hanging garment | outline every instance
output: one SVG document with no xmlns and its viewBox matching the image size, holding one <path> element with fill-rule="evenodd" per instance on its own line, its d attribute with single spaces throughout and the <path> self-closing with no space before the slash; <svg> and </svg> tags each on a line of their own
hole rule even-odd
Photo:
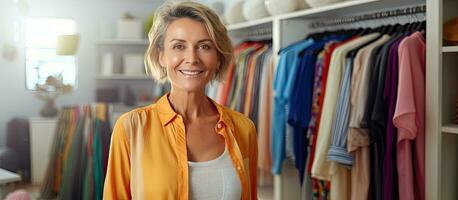
<svg viewBox="0 0 458 200">
<path fill-rule="evenodd" d="M 332 55 L 331 62 L 330 60 L 328 79 L 326 85 L 326 89 L 321 120 L 318 129 L 319 133 L 316 146 L 315 159 L 312 168 L 312 177 L 324 180 L 330 180 L 333 173 L 331 170 L 331 163 L 326 160 L 327 152 L 330 142 L 331 125 L 335 109 L 335 105 L 337 100 L 338 90 L 341 78 L 341 74 L 345 64 L 345 59 L 346 53 L 362 44 L 373 39 L 379 35 L 377 34 L 371 34 L 369 35 L 360 37 L 345 44 L 335 49 Z"/>
<path fill-rule="evenodd" d="M 371 143 L 370 148 L 370 160 L 371 176 L 370 187 L 372 191 L 369 198 L 377 200 L 382 200 L 382 165 L 384 149 L 384 144 L 385 140 L 383 136 L 385 131 L 384 125 L 372 120 L 372 116 L 376 102 L 376 98 L 380 91 L 383 91 L 383 87 L 386 64 L 388 59 L 389 50 L 392 44 L 396 42 L 404 34 L 397 34 L 388 41 L 375 52 L 376 56 L 373 69 L 371 71 L 368 94 L 363 118 L 360 124 L 361 128 L 368 128 Z M 385 116 L 386 109 L 377 115 Z M 377 105 L 381 107 L 381 104 Z"/>
<path fill-rule="evenodd" d="M 109 150 L 103 148 L 103 143 L 109 143 L 111 133 L 107 110 L 105 104 L 100 104 L 92 108 L 89 106 L 82 106 L 83 111 L 81 112 L 79 107 L 68 107 L 63 109 L 59 118 L 51 154 L 51 160 L 48 166 L 48 171 L 45 182 L 42 188 L 41 198 L 74 199 L 102 199 L 102 190 L 96 188 L 103 188 L 104 176 L 106 170 L 102 162 L 97 167 L 100 175 L 94 174 L 94 159 L 102 161 L 107 159 L 108 154 L 100 154 L 94 155 L 94 148 L 101 149 L 101 152 Z M 98 132 L 103 135 L 99 141 L 99 144 L 94 145 L 93 140 L 95 129 L 98 129 Z M 98 121 L 99 128 L 93 126 L 93 121 Z M 97 113 L 96 110 L 103 111 L 93 115 L 92 112 Z"/>
<path fill-rule="evenodd" d="M 317 143 L 317 152 L 319 156 L 315 155 L 315 162 L 311 172 L 313 177 L 331 179 L 331 199 L 349 199 L 350 195 L 350 171 L 346 168 L 326 160 L 327 152 L 327 148 L 329 148 L 331 133 L 331 125 L 334 115 L 334 111 L 335 111 L 339 85 L 341 81 L 341 73 L 350 62 L 346 59 L 346 54 L 352 50 L 378 37 L 379 33 L 373 33 L 354 40 L 340 47 L 334 51 L 332 61 L 331 59 L 330 71 L 333 75 L 330 74 L 331 79 L 328 80 L 325 97 L 323 113 L 323 120 L 320 124 L 319 128 L 320 134 Z"/>
<path fill-rule="evenodd" d="M 404 37 L 400 37 L 391 47 L 389 51 L 389 57 L 386 68 L 384 88 L 383 95 L 383 99 L 384 103 L 383 108 L 387 109 L 387 115 L 385 120 L 380 120 L 378 121 L 386 123 L 385 146 L 384 159 L 382 164 L 382 194 L 384 200 L 394 200 L 399 198 L 398 191 L 396 165 L 396 151 L 395 147 L 397 137 L 391 120 L 389 120 L 393 118 L 396 99 L 397 86 L 397 81 L 398 49 L 400 44 Z M 392 96 L 388 97 L 388 92 L 390 91 L 391 95 Z M 396 72 L 392 71 L 396 70 Z"/>
<path fill-rule="evenodd" d="M 40 197 L 46 199 L 55 198 L 59 190 L 60 182 L 61 170 L 60 166 L 62 161 L 60 152 L 62 151 L 63 143 L 65 143 L 65 137 L 69 126 L 71 122 L 70 118 L 73 112 L 72 108 L 68 107 L 64 107 L 60 113 L 58 119 L 57 125 L 54 137 L 50 154 L 50 160 L 46 172 L 45 178 L 42 185 Z"/>
<path fill-rule="evenodd" d="M 359 51 L 355 57 L 354 62 L 351 85 L 351 94 L 350 119 L 347 140 L 347 150 L 352 154 L 353 160 L 353 165 L 351 170 L 352 182 L 351 200 L 364 200 L 368 199 L 370 179 L 369 146 L 369 132 L 365 129 L 361 129 L 359 123 L 361 120 L 364 113 L 369 83 L 369 76 L 372 66 L 370 62 L 373 58 L 372 52 L 389 40 L 390 36 L 384 34 L 382 37 L 373 43 L 368 45 Z"/>
<path fill-rule="evenodd" d="M 279 174 L 281 171 L 281 166 L 285 156 L 285 140 L 286 128 L 287 114 L 285 109 L 289 101 L 293 88 L 298 67 L 298 54 L 304 49 L 313 44 L 313 40 L 307 40 L 303 42 L 290 47 L 289 49 L 286 49 L 281 53 L 276 72 L 273 84 L 274 92 L 274 105 L 272 123 L 272 154 L 273 168 L 272 170 L 273 174 Z"/>
<path fill-rule="evenodd" d="M 301 84 L 295 84 L 289 104 L 290 109 L 288 113 L 288 123 L 293 127 L 293 149 L 296 167 L 299 171 L 299 180 L 302 185 L 307 157 L 307 149 L 308 139 L 306 133 L 307 128 L 309 124 L 312 104 L 313 90 L 313 77 L 315 70 L 315 66 L 317 54 L 322 50 L 326 41 L 319 41 L 308 47 L 301 52 L 298 72 L 296 76 L 296 82 Z"/>
<path fill-rule="evenodd" d="M 398 52 L 399 54 L 399 70 L 397 99 L 393 122 L 398 129 L 397 146 L 397 167 L 399 178 L 399 199 L 418 199 L 422 200 L 425 199 L 425 181 L 424 177 L 425 155 L 424 153 L 425 147 L 425 65 L 426 49 L 425 40 L 421 32 L 416 32 L 401 42 Z"/>
<path fill-rule="evenodd" d="M 258 167 L 262 170 L 270 173 L 272 169 L 271 148 L 271 110 L 273 103 L 273 90 L 272 86 L 274 69 L 273 66 L 273 61 L 271 56 L 272 52 L 270 51 L 269 55 L 266 56 L 266 65 L 262 70 L 260 90 L 260 97 L 258 98 L 259 108 L 259 113 L 263 113 L 258 117 L 258 125 L 257 129 L 258 133 Z"/>
</svg>

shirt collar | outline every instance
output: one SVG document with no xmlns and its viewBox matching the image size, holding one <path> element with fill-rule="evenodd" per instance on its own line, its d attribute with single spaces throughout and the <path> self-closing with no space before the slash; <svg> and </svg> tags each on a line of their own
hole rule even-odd
<svg viewBox="0 0 458 200">
<path fill-rule="evenodd" d="M 169 93 L 168 93 L 164 95 L 156 102 L 156 104 L 158 111 L 159 118 L 161 122 L 162 125 L 165 126 L 169 123 L 176 117 L 179 115 L 174 111 L 168 99 L 168 97 Z M 217 109 L 218 112 L 220 117 L 218 123 L 223 123 L 224 125 L 232 127 L 232 123 L 229 117 L 225 107 L 219 104 L 210 98 L 209 99 Z"/>
</svg>

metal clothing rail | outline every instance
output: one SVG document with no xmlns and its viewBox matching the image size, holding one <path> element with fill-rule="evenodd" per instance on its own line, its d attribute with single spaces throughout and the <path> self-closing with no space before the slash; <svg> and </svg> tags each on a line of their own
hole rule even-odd
<svg viewBox="0 0 458 200">
<path fill-rule="evenodd" d="M 315 28 L 327 26 L 330 26 L 346 24 L 362 21 L 372 20 L 377 19 L 392 17 L 406 15 L 410 15 L 420 13 L 425 13 L 426 11 L 426 5 L 421 5 L 419 6 L 411 7 L 407 8 L 403 8 L 392 10 L 379 12 L 357 16 L 344 17 L 340 18 L 330 19 L 325 20 L 311 23 L 309 27 Z"/>
<path fill-rule="evenodd" d="M 252 28 L 254 29 L 247 30 L 240 32 L 232 32 L 232 35 L 237 37 L 244 38 L 254 38 L 263 39 L 261 38 L 267 39 L 272 37 L 272 27 L 270 26 L 261 26 L 263 27 Z"/>
</svg>

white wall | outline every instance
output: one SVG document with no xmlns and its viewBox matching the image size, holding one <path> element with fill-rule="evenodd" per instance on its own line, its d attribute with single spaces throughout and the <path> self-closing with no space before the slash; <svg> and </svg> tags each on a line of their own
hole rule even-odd
<svg viewBox="0 0 458 200">
<path fill-rule="evenodd" d="M 28 16 L 35 17 L 52 17 L 71 18 L 77 21 L 77 30 L 81 37 L 77 56 L 78 60 L 78 88 L 74 93 L 59 98 L 56 103 L 59 105 L 78 104 L 83 104 L 94 101 L 95 96 L 96 80 L 92 77 L 97 71 L 97 56 L 96 41 L 100 39 L 105 39 L 116 36 L 116 22 L 123 14 L 126 11 L 141 19 L 145 19 L 158 6 L 162 3 L 162 1 L 144 0 L 30 0 Z M 32 92 L 25 90 L 25 84 L 24 43 L 22 30 L 14 33 L 13 22 L 17 20 L 23 21 L 24 19 L 18 12 L 13 0 L 1 0 L 0 3 L 0 146 L 5 144 L 6 123 L 13 117 L 30 117 L 39 116 L 39 111 L 43 102 L 35 98 Z M 15 61 L 11 62 L 4 59 L 1 55 L 4 44 L 14 44 L 18 46 L 19 53 Z M 14 35 L 19 35 L 19 40 L 14 41 Z"/>
</svg>

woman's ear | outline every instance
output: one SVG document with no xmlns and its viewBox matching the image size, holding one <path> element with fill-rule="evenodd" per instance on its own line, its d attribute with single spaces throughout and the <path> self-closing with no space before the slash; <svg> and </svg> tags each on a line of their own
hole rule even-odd
<svg viewBox="0 0 458 200">
<path fill-rule="evenodd" d="M 159 56 L 158 54 L 158 59 L 159 63 L 161 66 L 162 67 L 166 67 L 165 63 L 166 64 L 164 56 L 163 50 L 162 50 L 158 48 Z"/>
</svg>

